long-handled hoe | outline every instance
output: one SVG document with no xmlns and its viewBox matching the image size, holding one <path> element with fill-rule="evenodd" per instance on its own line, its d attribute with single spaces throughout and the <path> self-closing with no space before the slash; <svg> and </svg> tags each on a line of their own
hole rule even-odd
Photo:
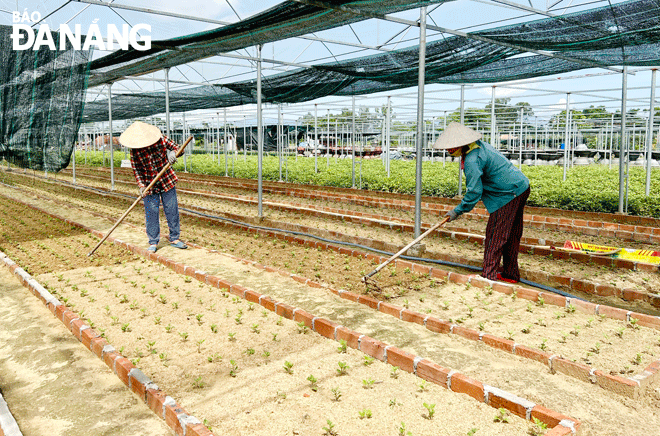
<svg viewBox="0 0 660 436">
<path fill-rule="evenodd" d="M 425 232 L 412 241 L 398 252 L 392 256 L 387 260 L 381 264 L 375 269 L 371 272 L 363 277 L 362 280 L 367 287 L 371 286 L 377 289 L 380 289 L 377 284 L 371 277 L 376 274 L 382 269 L 394 260 L 400 256 L 431 233 L 439 228 L 445 224 L 449 221 L 449 217 L 447 217 L 441 221 L 433 226 Z"/>
<path fill-rule="evenodd" d="M 135 201 L 119 219 L 103 238 L 99 242 L 88 254 L 87 257 L 91 256 L 110 235 L 126 217 L 138 203 L 142 200 L 143 196 L 141 194 Z M 148 192 L 153 186 L 164 174 L 172 165 L 168 162 L 161 170 L 147 187 L 145 188 L 144 193 Z M 190 136 L 183 145 L 178 151 L 176 156 L 178 157 L 181 156 L 186 147 L 190 142 L 193 138 L 193 136 Z"/>
</svg>

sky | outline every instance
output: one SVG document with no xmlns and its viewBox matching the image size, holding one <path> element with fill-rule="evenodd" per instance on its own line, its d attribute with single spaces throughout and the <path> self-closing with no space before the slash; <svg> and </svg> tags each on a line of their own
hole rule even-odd
<svg viewBox="0 0 660 436">
<path fill-rule="evenodd" d="M 378 53 L 368 47 L 384 44 L 389 50 L 418 44 L 419 31 L 396 23 L 371 19 L 347 26 L 316 33 L 307 38 L 294 38 L 266 45 L 263 49 L 264 58 L 309 65 L 353 58 Z M 223 24 L 197 21 L 122 9 L 111 10 L 107 7 L 78 1 L 54 0 L 0 0 L 0 24 L 12 25 L 12 11 L 37 11 L 51 28 L 78 23 L 85 29 L 96 20 L 102 30 L 108 24 L 150 24 L 152 40 L 172 38 L 215 28 Z M 587 69 L 559 76 L 532 80 L 514 87 L 496 86 L 496 97 L 509 97 L 512 104 L 526 100 L 534 107 L 537 116 L 544 118 L 566 108 L 566 93 L 570 92 L 571 107 L 578 108 L 603 104 L 611 111 L 620 107 L 622 75 L 601 69 Z M 488 0 L 458 0 L 428 7 L 428 24 L 468 32 L 544 17 Z M 105 0 L 108 2 L 232 23 L 249 17 L 277 4 L 280 0 L 249 1 L 245 0 Z M 171 69 L 170 79 L 198 83 L 223 83 L 253 79 L 255 74 L 254 65 L 248 61 L 229 57 L 215 57 L 204 61 Z M 425 90 L 425 118 L 442 116 L 445 111 L 452 111 L 459 107 L 460 89 L 457 85 L 426 85 Z M 514 3 L 544 11 L 553 4 L 552 13 L 556 14 L 607 5 L 607 1 L 571 0 L 508 0 Z M 651 72 L 633 70 L 634 74 L 628 74 L 628 107 L 649 108 Z M 329 98 L 297 105 L 290 105 L 283 109 L 285 116 L 295 118 L 313 111 L 314 103 L 319 103 L 320 113 L 335 112 L 352 104 L 350 98 Z M 402 119 L 415 119 L 417 108 L 417 88 L 409 88 L 391 93 L 395 113 Z M 490 102 L 493 88 L 489 85 L 465 85 L 466 107 L 485 108 Z M 121 81 L 113 87 L 113 92 L 125 92 L 163 90 L 160 81 Z M 374 108 L 383 106 L 387 100 L 385 94 L 356 97 L 356 105 Z M 296 66 L 277 66 L 264 62 L 264 76 L 291 70 Z M 245 116 L 253 117 L 254 108 L 231 108 L 229 116 L 241 119 Z M 413 20 L 419 19 L 419 9 L 399 13 L 394 16 Z M 427 35 L 428 43 L 449 36 L 430 31 Z M 104 90 L 90 90 L 89 98 L 104 98 Z M 256 50 L 252 47 L 233 54 L 255 56 Z M 276 116 L 276 107 L 266 107 L 267 116 Z M 610 90 L 593 92 L 587 97 L 575 93 L 594 90 Z M 147 76 L 162 79 L 162 72 Z M 191 86 L 173 83 L 172 88 Z M 318 42 L 320 37 L 334 42 Z M 108 54 L 96 51 L 95 57 Z"/>
</svg>

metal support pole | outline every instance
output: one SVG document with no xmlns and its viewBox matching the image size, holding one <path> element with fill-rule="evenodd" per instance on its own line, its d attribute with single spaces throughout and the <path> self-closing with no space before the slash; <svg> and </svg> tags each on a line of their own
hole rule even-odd
<svg viewBox="0 0 660 436">
<path fill-rule="evenodd" d="M 423 150 L 424 140 L 424 96 L 425 74 L 426 42 L 426 7 L 420 7 L 420 32 L 419 55 L 418 88 L 417 115 L 416 168 L 415 201 L 415 213 L 414 234 L 415 238 L 419 237 L 421 233 L 421 201 Z"/>
<path fill-rule="evenodd" d="M 281 103 L 278 107 L 278 116 L 277 139 L 277 143 L 279 166 L 279 181 L 282 182 L 282 163 L 283 145 L 283 140 L 282 142 L 283 131 L 282 120 Z"/>
<path fill-rule="evenodd" d="M 166 120 L 166 134 L 169 138 L 170 134 L 170 120 L 169 99 L 170 95 L 169 94 L 169 73 L 170 67 L 164 69 L 165 75 L 165 98 Z"/>
<path fill-rule="evenodd" d="M 495 133 L 496 129 L 495 108 L 495 100 L 496 86 L 492 86 L 491 109 L 491 144 L 495 149 L 499 150 L 499 141 L 496 141 Z"/>
<path fill-rule="evenodd" d="M 523 121 L 524 113 L 523 109 L 521 106 L 520 114 L 521 122 L 520 126 L 521 126 L 520 132 L 519 153 L 519 169 L 523 168 L 522 167 L 522 153 L 524 138 L 524 119 Z"/>
<path fill-rule="evenodd" d="M 112 116 L 112 90 L 111 92 L 112 83 L 108 85 L 108 102 L 109 124 L 109 133 L 110 155 L 111 182 L 111 190 L 115 189 L 114 164 L 114 156 L 113 152 L 114 148 L 113 139 Z"/>
<path fill-rule="evenodd" d="M 318 127 L 317 118 L 318 104 L 315 104 L 314 126 L 315 131 L 314 140 L 314 170 L 315 174 L 318 173 L 317 155 L 318 141 Z"/>
<path fill-rule="evenodd" d="M 461 84 L 460 93 L 460 123 L 464 126 L 464 108 L 465 104 L 464 99 L 464 93 L 465 85 Z M 461 197 L 462 195 L 462 171 L 459 159 L 458 172 L 458 196 Z"/>
<path fill-rule="evenodd" d="M 257 49 L 257 113 L 258 157 L 258 217 L 263 219 L 263 183 L 262 172 L 263 150 L 263 135 L 262 104 L 262 85 L 261 74 L 262 64 L 261 60 L 262 50 L 262 46 L 258 44 Z"/>
<path fill-rule="evenodd" d="M 387 105 L 386 128 L 386 163 L 387 177 L 390 178 L 390 157 L 391 135 L 391 96 L 387 96 Z"/>
<path fill-rule="evenodd" d="M 355 96 L 352 96 L 352 127 L 351 136 L 352 158 L 352 186 L 353 190 L 356 187 L 355 182 Z"/>
<path fill-rule="evenodd" d="M 651 166 L 652 154 L 653 127 L 654 123 L 654 111 L 655 97 L 656 75 L 657 69 L 652 69 L 651 85 L 650 108 L 649 121 L 647 133 L 647 150 L 646 167 L 646 179 L 645 194 L 648 198 L 650 192 Z"/>
<path fill-rule="evenodd" d="M 228 175 L 228 169 L 227 148 L 228 137 L 227 134 L 227 110 L 228 109 L 224 108 L 224 121 L 224 129 L 223 150 L 223 155 L 225 163 L 225 177 L 229 176 Z"/>
<path fill-rule="evenodd" d="M 624 184 L 628 174 L 625 174 L 625 163 L 624 161 L 627 150 L 626 137 L 626 117 L 627 83 L 627 67 L 623 66 L 624 70 L 622 74 L 622 88 L 621 111 L 621 144 L 619 154 L 619 195 L 618 212 L 622 214 L 624 213 Z"/>
<path fill-rule="evenodd" d="M 569 130 L 569 124 L 570 102 L 570 93 L 567 93 L 566 108 L 566 115 L 565 138 L 564 150 L 563 171 L 563 181 L 566 181 L 567 171 L 568 149 L 568 145 L 570 141 Z"/>
<path fill-rule="evenodd" d="M 183 130 L 183 138 L 185 138 L 187 133 L 187 127 L 185 115 L 185 111 L 183 114 L 182 112 Z M 187 149 L 183 156 L 184 160 L 184 172 L 188 172 L 187 169 L 187 155 L 189 152 Z M 193 141 L 193 145 L 190 150 L 194 147 L 194 138 Z"/>
</svg>

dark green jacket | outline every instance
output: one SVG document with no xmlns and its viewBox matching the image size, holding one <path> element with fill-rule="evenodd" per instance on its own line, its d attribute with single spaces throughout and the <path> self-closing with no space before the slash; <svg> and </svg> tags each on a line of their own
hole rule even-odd
<svg viewBox="0 0 660 436">
<path fill-rule="evenodd" d="M 482 200 L 488 212 L 492 213 L 500 208 L 525 191 L 529 186 L 529 181 L 526 176 L 507 159 L 490 145 L 478 139 L 477 143 L 478 147 L 473 149 L 464 157 L 464 169 L 467 187 L 467 191 L 461 202 L 454 210 L 459 215 L 471 211 L 479 200 Z"/>
</svg>

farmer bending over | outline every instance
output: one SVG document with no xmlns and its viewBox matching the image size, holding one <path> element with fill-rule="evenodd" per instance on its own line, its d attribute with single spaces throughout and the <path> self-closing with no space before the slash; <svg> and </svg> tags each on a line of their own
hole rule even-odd
<svg viewBox="0 0 660 436">
<path fill-rule="evenodd" d="M 526 176 L 507 159 L 490 145 L 480 140 L 481 134 L 454 121 L 443 132 L 433 146 L 437 149 L 446 149 L 452 156 L 461 158 L 460 164 L 465 173 L 467 190 L 460 204 L 445 214 L 451 222 L 462 214 L 471 211 L 479 200 L 482 200 L 490 216 L 488 221 L 484 243 L 484 255 L 482 276 L 490 280 L 502 280 L 510 282 L 517 282 L 521 279 L 518 264 L 519 247 L 523 229 L 523 210 L 530 193 L 529 182 Z M 498 271 L 503 256 L 503 269 L 501 275 Z"/>
<path fill-rule="evenodd" d="M 178 205 L 175 185 L 178 180 L 171 166 L 147 193 L 146 188 L 167 163 L 174 164 L 177 160 L 176 156 L 178 148 L 177 144 L 162 134 L 159 128 L 137 120 L 123 132 L 119 139 L 120 144 L 131 149 L 130 158 L 136 180 L 144 202 L 146 230 L 148 238 L 150 252 L 156 252 L 160 237 L 159 208 L 161 199 L 169 230 L 169 240 L 171 246 L 182 249 L 188 248 L 186 244 L 179 240 L 180 228 Z"/>
</svg>

